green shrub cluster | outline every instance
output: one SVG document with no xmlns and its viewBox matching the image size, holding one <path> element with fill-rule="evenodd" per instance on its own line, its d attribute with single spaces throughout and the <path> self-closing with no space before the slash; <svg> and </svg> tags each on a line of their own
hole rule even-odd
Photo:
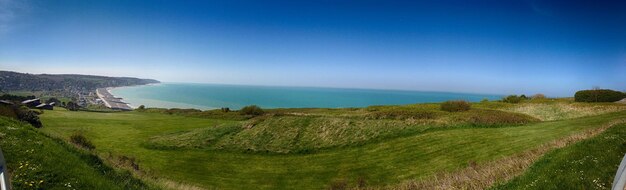
<svg viewBox="0 0 626 190">
<path fill-rule="evenodd" d="M 264 110 L 263 110 L 259 107 L 255 105 L 249 105 L 251 106 L 246 106 L 241 109 L 240 112 L 243 115 L 260 115 L 264 114 Z"/>
<path fill-rule="evenodd" d="M 33 110 L 31 110 L 23 106 L 13 105 L 0 105 L 0 115 L 20 120 L 28 123 L 32 125 L 32 126 L 36 128 L 40 128 L 43 126 L 39 118 L 39 113 Z"/>
<path fill-rule="evenodd" d="M 70 136 L 70 142 L 72 142 L 74 144 L 79 146 L 90 150 L 95 149 L 95 145 L 94 145 L 83 135 L 79 133 L 75 133 Z"/>
<path fill-rule="evenodd" d="M 470 110 L 471 106 L 467 101 L 461 100 L 458 100 L 454 101 L 447 101 L 441 104 L 441 110 L 451 112 L 457 112 Z"/>
<path fill-rule="evenodd" d="M 502 99 L 502 102 L 511 103 L 519 103 L 524 100 L 528 98 L 524 95 L 520 96 L 514 95 L 510 95 Z"/>
<path fill-rule="evenodd" d="M 578 102 L 613 102 L 621 100 L 625 98 L 626 98 L 626 93 L 621 92 L 607 89 L 597 89 L 593 90 L 582 90 L 575 93 L 575 101 Z"/>
</svg>

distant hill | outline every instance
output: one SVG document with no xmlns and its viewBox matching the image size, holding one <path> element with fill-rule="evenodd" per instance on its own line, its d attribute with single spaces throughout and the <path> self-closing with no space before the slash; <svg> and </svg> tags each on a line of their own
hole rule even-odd
<svg viewBox="0 0 626 190">
<path fill-rule="evenodd" d="M 97 88 L 108 87 L 117 87 L 124 86 L 141 85 L 155 83 L 159 83 L 159 81 L 152 79 L 145 79 L 126 77 L 111 77 L 87 75 L 65 74 L 32 74 L 7 71 L 0 71 L 0 91 L 54 91 L 77 92 L 92 91 Z"/>
</svg>

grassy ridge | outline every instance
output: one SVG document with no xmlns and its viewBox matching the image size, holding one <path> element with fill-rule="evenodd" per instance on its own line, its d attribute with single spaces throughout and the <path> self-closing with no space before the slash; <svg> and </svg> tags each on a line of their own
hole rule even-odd
<svg viewBox="0 0 626 190">
<path fill-rule="evenodd" d="M 494 189 L 610 189 L 617 169 L 626 151 L 626 124 L 622 124 L 609 129 L 599 136 L 586 140 L 565 148 L 556 150 L 547 154 L 531 166 L 531 168 L 522 175 L 505 184 L 495 187 Z"/>
<path fill-rule="evenodd" d="M 63 142 L 52 139 L 36 131 L 30 125 L 21 123 L 5 117 L 0 117 L 0 145 L 5 156 L 12 184 L 14 189 L 148 189 L 150 188 L 138 180 L 133 178 L 131 174 L 127 172 L 118 172 L 104 165 L 99 158 L 79 150 Z"/>
<path fill-rule="evenodd" d="M 247 121 L 208 119 L 151 113 L 128 112 L 120 113 L 100 113 L 57 111 L 48 111 L 41 117 L 46 126 L 40 130 L 52 135 L 67 138 L 71 134 L 79 130 L 96 145 L 98 152 L 103 154 L 122 155 L 135 158 L 142 171 L 152 175 L 205 187 L 217 187 L 225 189 L 258 188 L 325 188 L 337 183 L 345 183 L 350 186 L 365 184 L 369 186 L 382 186 L 413 179 L 427 178 L 438 172 L 445 171 L 452 171 L 465 167 L 471 162 L 480 163 L 504 157 L 536 147 L 544 143 L 588 129 L 597 127 L 611 120 L 626 117 L 624 112 L 620 112 L 569 120 L 538 123 L 514 127 L 486 127 L 473 128 L 469 127 L 449 128 L 410 135 L 399 135 L 395 138 L 354 146 L 329 148 L 306 154 L 291 154 L 281 155 L 223 151 L 207 149 L 184 148 L 156 149 L 146 147 L 155 137 L 178 138 L 175 134 L 217 134 L 220 138 L 207 138 L 207 145 L 222 141 L 231 132 L 222 130 L 212 131 L 216 128 L 238 125 L 245 126 Z M 284 115 L 263 122 L 268 122 L 267 129 L 261 131 L 278 133 L 289 132 L 289 127 L 308 130 L 309 129 L 290 126 L 271 128 L 282 118 L 296 117 L 296 122 L 304 122 L 308 119 L 327 118 L 335 119 L 346 118 L 337 123 L 349 123 L 350 118 L 366 117 L 372 112 L 385 111 L 389 107 L 378 107 L 377 110 L 349 109 L 335 109 L 328 111 L 317 109 L 310 112 L 281 109 Z M 469 115 L 445 115 L 434 119 L 444 118 L 448 121 L 463 123 L 472 113 L 468 112 Z M 416 119 L 408 118 L 386 119 L 391 121 L 406 122 Z M 263 129 L 262 122 L 249 129 L 236 129 L 245 130 Z M 276 137 L 266 137 L 266 144 L 272 144 Z M 309 135 L 320 132 L 314 130 L 298 134 Z M 371 125 L 386 129 L 394 126 Z M 354 132 L 346 131 L 348 135 Z"/>
</svg>

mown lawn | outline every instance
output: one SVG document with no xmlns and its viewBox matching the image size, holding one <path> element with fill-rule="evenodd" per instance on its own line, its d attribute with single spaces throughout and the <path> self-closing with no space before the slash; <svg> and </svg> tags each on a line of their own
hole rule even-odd
<svg viewBox="0 0 626 190">
<path fill-rule="evenodd" d="M 32 126 L 4 117 L 0 116 L 0 144 L 6 160 L 11 183 L 14 189 L 133 189 L 152 189 L 139 180 L 132 177 L 131 173 L 117 171 L 103 164 L 98 157 L 79 150 L 74 147 L 63 142 L 55 140 L 46 136 L 35 130 Z"/>
<path fill-rule="evenodd" d="M 537 123 L 507 127 L 471 127 L 449 128 L 410 135 L 401 135 L 381 141 L 354 146 L 335 146 L 308 153 L 296 153 L 282 154 L 258 152 L 232 151 L 225 149 L 179 148 L 157 149 L 149 145 L 155 137 L 171 134 L 181 134 L 196 130 L 212 132 L 208 128 L 238 125 L 246 125 L 245 121 L 209 119 L 153 113 L 130 112 L 112 113 L 72 112 L 60 110 L 58 111 L 46 111 L 41 117 L 45 126 L 40 130 L 48 134 L 66 139 L 73 133 L 81 132 L 96 145 L 96 152 L 103 157 L 119 156 L 124 155 L 135 159 L 141 171 L 149 175 L 208 188 L 233 189 L 267 189 L 271 188 L 312 189 L 328 188 L 331 184 L 345 182 L 352 187 L 359 183 L 368 186 L 381 186 L 399 183 L 407 180 L 427 178 L 438 172 L 451 171 L 465 167 L 471 162 L 480 163 L 504 157 L 530 149 L 559 138 L 600 126 L 614 119 L 626 118 L 625 111 L 567 120 Z M 279 128 L 267 128 L 273 130 L 264 132 L 283 133 Z M 266 142 L 271 143 L 273 139 L 269 137 Z M 307 135 L 304 129 L 300 134 Z"/>
<path fill-rule="evenodd" d="M 497 186 L 495 189 L 610 189 L 618 167 L 623 157 L 626 153 L 626 124 L 622 124 L 611 128 L 600 135 L 561 149 L 558 149 L 548 153 L 530 167 L 523 175 L 516 178 L 505 184 Z"/>
</svg>

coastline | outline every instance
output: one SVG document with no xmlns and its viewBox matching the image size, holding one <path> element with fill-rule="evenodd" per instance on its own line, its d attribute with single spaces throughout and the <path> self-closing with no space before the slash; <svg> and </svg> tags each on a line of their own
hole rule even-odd
<svg viewBox="0 0 626 190">
<path fill-rule="evenodd" d="M 111 109 L 128 111 L 133 110 L 128 104 L 122 101 L 122 98 L 119 98 L 114 96 L 110 93 L 109 88 L 99 88 L 97 89 L 96 90 L 96 94 L 105 105 L 107 107 Z"/>
</svg>

